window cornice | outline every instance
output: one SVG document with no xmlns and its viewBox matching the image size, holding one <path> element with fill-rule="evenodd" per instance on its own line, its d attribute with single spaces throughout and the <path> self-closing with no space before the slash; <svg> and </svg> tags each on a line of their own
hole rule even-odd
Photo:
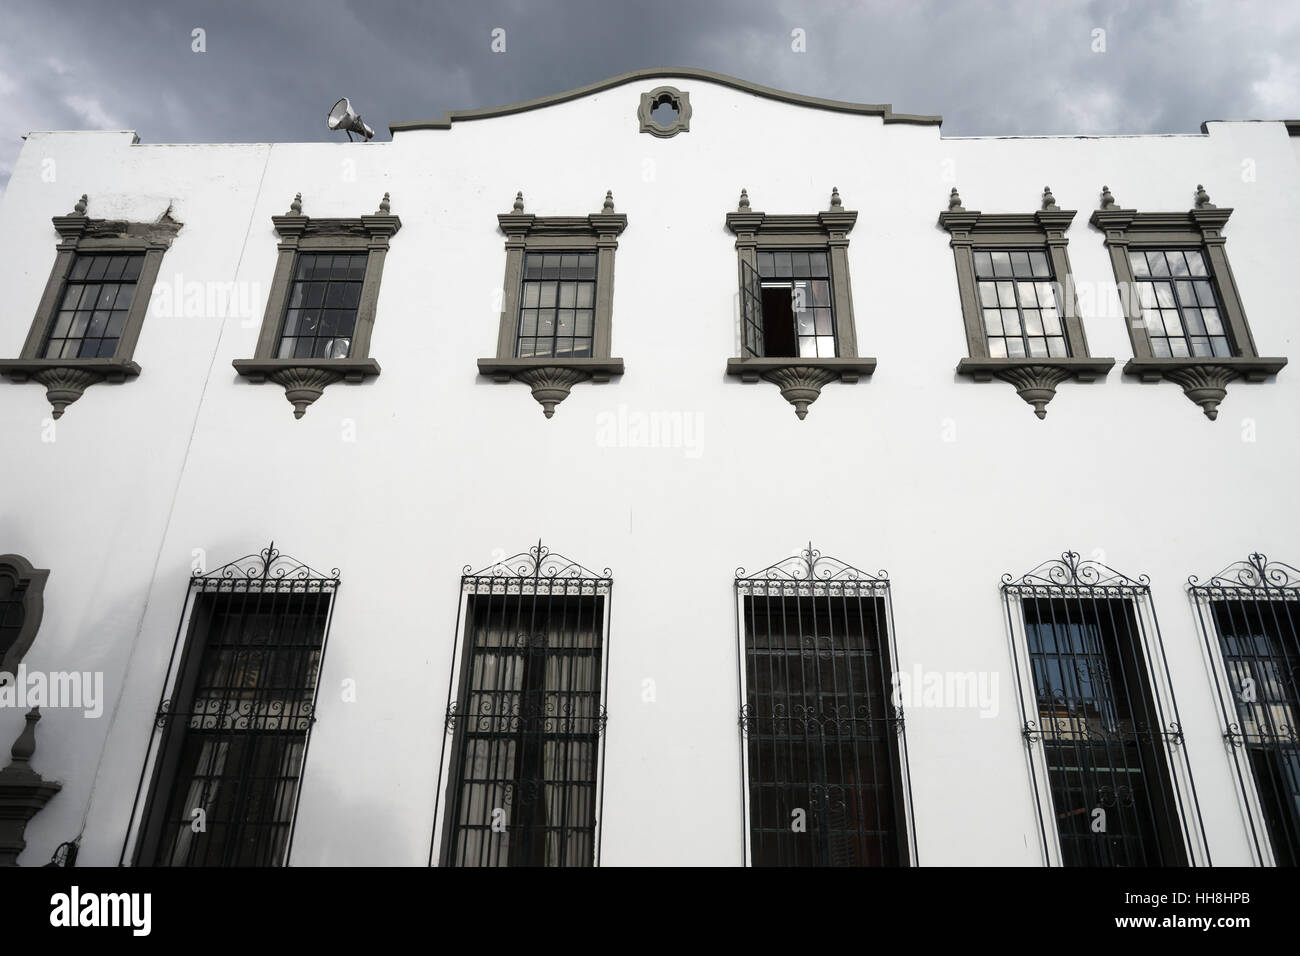
<svg viewBox="0 0 1300 956">
<path fill-rule="evenodd" d="M 120 384 L 139 376 L 141 369 L 133 358 L 163 257 L 184 225 L 171 218 L 170 206 L 157 221 L 148 223 L 87 217 L 88 196 L 83 193 L 70 214 L 52 217 L 51 221 L 60 238 L 56 246 L 56 259 L 18 359 L 0 360 L 0 375 L 15 383 L 34 381 L 44 386 L 56 420 L 95 383 Z M 79 253 L 143 253 L 143 261 L 113 357 L 44 359 L 40 354 L 63 298 L 65 288 Z"/>
<path fill-rule="evenodd" d="M 525 212 L 522 192 L 517 192 L 511 211 L 497 216 L 500 230 L 505 234 L 506 263 L 496 356 L 478 360 L 479 372 L 499 383 L 516 381 L 527 384 L 547 419 L 553 416 L 558 405 L 570 395 L 572 387 L 583 382 L 605 383 L 624 372 L 624 360 L 612 356 L 612 315 L 615 257 L 619 237 L 627 227 L 627 215 L 616 212 L 611 190 L 607 192 L 600 211 L 589 215 L 541 217 Z M 516 344 L 518 340 L 525 252 L 574 251 L 595 253 L 597 258 L 590 357 L 516 358 Z"/>
<path fill-rule="evenodd" d="M 391 213 L 389 193 L 385 193 L 376 214 L 347 218 L 319 218 L 303 215 L 301 193 L 296 195 L 287 214 L 271 217 L 279 239 L 276 267 L 253 359 L 233 360 L 235 372 L 255 385 L 270 381 L 285 388 L 285 398 L 293 405 L 295 418 L 299 420 L 329 385 L 343 382 L 358 384 L 381 373 L 380 364 L 370 356 L 370 347 L 384 265 L 390 239 L 401 229 L 401 219 Z M 301 252 L 331 252 L 367 252 L 366 269 L 347 358 L 288 359 L 275 357 L 279 335 L 293 285 L 296 256 Z"/>
<path fill-rule="evenodd" d="M 820 396 L 822 387 L 834 381 L 850 384 L 869 378 L 876 368 L 876 358 L 858 356 L 850 276 L 847 257 L 848 235 L 856 223 L 858 212 L 844 209 L 838 189 L 833 187 L 828 209 L 811 214 L 770 214 L 752 209 L 746 188 L 741 191 L 737 210 L 725 214 L 725 226 L 735 237 L 740 287 L 745 288 L 745 269 L 757 270 L 757 252 L 768 250 L 827 250 L 838 356 L 834 358 L 743 356 L 728 358 L 725 373 L 746 383 L 765 381 L 777 386 L 783 398 L 793 405 L 798 419 L 805 420 L 810 406 Z"/>
<path fill-rule="evenodd" d="M 948 209 L 940 213 L 937 224 L 949 233 L 956 268 L 969 357 L 958 362 L 956 372 L 976 382 L 1003 381 L 1011 384 L 1040 420 L 1046 417 L 1046 406 L 1055 396 L 1056 387 L 1067 380 L 1089 383 L 1105 377 L 1116 360 L 1090 357 L 1075 293 L 1065 234 L 1078 211 L 1059 209 L 1049 188 L 1044 188 L 1040 209 L 1030 213 L 988 213 L 964 208 L 956 188 L 951 189 Z M 1064 336 L 1070 351 L 1070 356 L 990 357 L 974 263 L 974 252 L 981 249 L 1044 250 L 1050 262 Z"/>
<path fill-rule="evenodd" d="M 1119 207 L 1109 189 L 1103 185 L 1101 207 L 1090 216 L 1090 224 L 1102 232 L 1110 255 L 1135 357 L 1124 365 L 1124 374 L 1148 383 L 1166 380 L 1181 385 L 1186 396 L 1212 420 L 1217 418 L 1219 404 L 1226 396 L 1226 386 L 1233 381 L 1261 382 L 1278 373 L 1287 363 L 1286 357 L 1260 357 L 1245 314 L 1244 306 L 1227 257 L 1222 231 L 1234 210 L 1213 205 L 1203 186 L 1197 185 L 1193 209 L 1186 211 L 1143 212 Z M 1156 357 L 1142 312 L 1128 251 L 1193 245 L 1203 252 L 1220 299 L 1220 305 L 1237 354 L 1232 356 L 1198 357 Z"/>
</svg>

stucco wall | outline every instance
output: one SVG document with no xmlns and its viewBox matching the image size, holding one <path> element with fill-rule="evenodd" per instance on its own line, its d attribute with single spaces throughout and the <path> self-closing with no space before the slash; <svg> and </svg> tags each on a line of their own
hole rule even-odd
<svg viewBox="0 0 1300 956">
<path fill-rule="evenodd" d="M 215 566 L 268 544 L 342 575 L 294 844 L 293 864 L 423 864 L 428 854 L 460 572 L 543 541 L 586 565 L 614 570 L 603 864 L 738 864 L 742 852 L 733 571 L 775 562 L 805 544 L 892 579 L 900 667 L 1000 673 L 1000 713 L 913 707 L 906 720 L 921 863 L 1035 865 L 1041 860 L 997 582 L 1072 548 L 1130 574 L 1149 573 L 1214 863 L 1251 861 L 1184 582 L 1257 551 L 1300 562 L 1300 526 L 1290 489 L 1300 456 L 1300 379 L 1291 368 L 1268 384 L 1234 384 L 1213 423 L 1172 384 L 1144 385 L 1119 374 L 1131 351 L 1101 235 L 1086 223 L 1104 182 L 1125 208 L 1184 211 L 1203 182 L 1219 207 L 1234 207 L 1226 246 L 1261 355 L 1292 355 L 1296 347 L 1291 283 L 1300 217 L 1300 167 L 1282 124 L 1212 123 L 1206 136 L 944 140 L 938 130 L 778 103 L 703 81 L 662 79 L 691 93 L 691 132 L 664 141 L 637 132 L 638 83 L 533 112 L 398 134 L 392 143 L 133 146 L 131 133 L 37 133 L 27 139 L 0 211 L 1 354 L 16 357 L 54 260 L 51 220 L 88 192 L 91 216 L 154 219 L 168 206 L 184 225 L 158 281 L 244 282 L 261 290 L 251 319 L 201 315 L 148 318 L 137 349 L 138 381 L 92 387 L 50 431 L 41 388 L 0 383 L 0 446 L 5 447 L 0 545 L 50 569 L 43 628 L 25 663 L 35 670 L 104 670 L 109 704 L 99 720 L 50 709 L 38 729 L 37 769 L 65 787 L 29 828 L 24 864 L 38 864 L 85 826 L 80 863 L 116 864 L 196 548 Z M 1075 282 L 1103 293 L 1082 303 L 1091 354 L 1118 360 L 1104 383 L 1062 385 L 1041 422 L 1006 383 L 975 384 L 953 373 L 965 349 L 951 249 L 935 221 L 954 183 L 971 210 L 1029 213 L 1048 183 L 1061 207 L 1081 210 L 1068 234 Z M 774 387 L 725 377 L 725 359 L 737 354 L 736 253 L 722 220 L 745 185 L 755 210 L 792 214 L 825 209 L 833 185 L 860 215 L 849 246 L 859 352 L 880 359 L 870 383 L 828 386 L 802 423 Z M 607 188 L 629 220 L 617 256 L 612 342 L 628 373 L 608 385 L 578 385 L 549 422 L 523 386 L 477 377 L 475 360 L 495 353 L 504 252 L 495 219 L 522 189 L 530 213 L 565 216 L 597 211 Z M 324 217 L 371 213 L 386 190 L 403 224 L 388 257 L 371 349 L 384 372 L 363 386 L 334 385 L 296 422 L 279 386 L 248 384 L 229 363 L 252 355 L 277 254 L 271 220 L 301 191 L 305 214 Z M 693 431 L 681 448 L 610 447 L 601 417 L 680 413 Z M 16 737 L 23 715 L 0 709 L 0 742 Z M 357 682 L 355 704 L 338 692 L 345 678 Z"/>
</svg>

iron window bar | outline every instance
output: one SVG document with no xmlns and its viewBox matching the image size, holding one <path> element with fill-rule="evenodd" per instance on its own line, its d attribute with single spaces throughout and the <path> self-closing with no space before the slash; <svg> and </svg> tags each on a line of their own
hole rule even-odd
<svg viewBox="0 0 1300 956">
<path fill-rule="evenodd" d="M 868 574 L 817 551 L 811 544 L 799 553 L 752 574 L 739 567 L 736 573 L 739 724 L 745 863 L 755 865 L 914 865 L 917 859 L 903 711 L 889 691 L 897 655 L 887 573 Z"/>
<path fill-rule="evenodd" d="M 1188 578 L 1188 590 L 1196 613 L 1220 709 L 1221 727 L 1257 863 L 1284 866 L 1300 866 L 1300 570 L 1256 552 L 1224 569 L 1202 584 L 1195 575 Z"/>
<path fill-rule="evenodd" d="M 340 580 L 338 568 L 323 574 L 277 550 L 272 542 L 267 548 L 205 573 L 193 572 L 168 665 L 119 863 L 124 864 L 130 851 L 134 865 L 236 866 L 277 866 L 288 865 L 319 692 L 319 678 Z"/>
<path fill-rule="evenodd" d="M 612 578 L 608 567 L 600 574 L 548 549 L 539 541 L 535 547 L 477 571 L 464 567 L 448 694 L 430 866 L 442 832 L 441 866 L 599 866 L 604 770 L 609 627 Z"/>
<path fill-rule="evenodd" d="M 1069 551 L 1017 578 L 1004 573 L 1001 588 L 1009 632 L 1031 783 L 1036 803 L 1045 862 L 1065 866 L 1209 865 L 1210 859 L 1168 667 L 1146 575 L 1131 578 L 1106 565 Z"/>
</svg>

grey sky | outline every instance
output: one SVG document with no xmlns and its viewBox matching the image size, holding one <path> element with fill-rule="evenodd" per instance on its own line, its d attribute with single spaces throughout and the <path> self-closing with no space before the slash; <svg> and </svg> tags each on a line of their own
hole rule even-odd
<svg viewBox="0 0 1300 956">
<path fill-rule="evenodd" d="M 0 0 L 0 190 L 7 182 L 24 133 L 34 129 L 135 129 L 143 142 L 304 141 L 335 138 L 324 128 L 325 113 L 338 96 L 347 95 L 384 140 L 389 122 L 437 117 L 445 110 L 499 105 L 561 91 L 644 66 L 697 66 L 792 91 L 851 101 L 892 103 L 899 112 L 942 114 L 944 135 L 1195 132 L 1204 119 L 1300 118 L 1300 2 L 1029 2 L 966 0 L 875 2 L 739 0 L 639 3 L 592 0 L 439 3 L 263 0 L 259 2 Z M 491 52 L 491 30 L 505 29 L 506 52 Z M 206 30 L 206 53 L 191 52 L 193 29 Z M 792 32 L 805 30 L 806 52 L 793 52 Z"/>
</svg>

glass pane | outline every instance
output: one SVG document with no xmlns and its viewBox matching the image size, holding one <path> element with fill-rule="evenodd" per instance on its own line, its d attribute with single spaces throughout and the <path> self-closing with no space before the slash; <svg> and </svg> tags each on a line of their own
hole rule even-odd
<svg viewBox="0 0 1300 956">
<path fill-rule="evenodd" d="M 1195 290 L 1198 304 L 1208 307 L 1215 307 L 1216 303 L 1212 283 L 1206 281 L 1193 283 Z"/>
<path fill-rule="evenodd" d="M 1188 273 L 1187 265 L 1181 250 L 1177 250 L 1166 252 L 1166 258 L 1169 265 L 1171 274 L 1175 276 L 1186 276 Z"/>
<path fill-rule="evenodd" d="M 1025 348 L 1024 341 L 1019 338 L 1010 338 L 1006 340 L 1008 357 L 1025 357 Z"/>
<path fill-rule="evenodd" d="M 1023 318 L 1026 334 L 1033 336 L 1044 335 L 1044 329 L 1041 314 L 1038 310 L 1027 309 L 1023 313 Z"/>
<path fill-rule="evenodd" d="M 540 285 L 536 282 L 525 282 L 523 287 L 522 308 L 537 308 L 539 304 L 540 290 Z"/>
<path fill-rule="evenodd" d="M 818 335 L 828 336 L 833 334 L 832 314 L 829 309 L 819 309 L 814 310 L 816 325 L 816 330 Z"/>
<path fill-rule="evenodd" d="M 991 257 L 994 275 L 998 277 L 1010 277 L 1012 273 L 1009 253 L 1005 252 L 992 252 Z"/>
<path fill-rule="evenodd" d="M 1032 308 L 1037 305 L 1036 290 L 1035 283 L 1031 282 L 1017 282 L 1017 290 L 1020 300 L 1020 304 L 1022 308 Z"/>
<path fill-rule="evenodd" d="M 807 310 L 801 313 L 796 313 L 795 317 L 796 327 L 796 334 L 803 336 L 815 334 L 815 328 L 813 314 L 812 310 Z"/>
<path fill-rule="evenodd" d="M 1017 335 L 1021 333 L 1019 313 L 1014 309 L 1001 309 L 1003 327 L 1008 335 Z"/>
<path fill-rule="evenodd" d="M 775 275 L 778 277 L 789 277 L 792 275 L 791 252 L 775 252 L 774 257 Z"/>
<path fill-rule="evenodd" d="M 1154 337 L 1151 341 L 1152 350 L 1154 357 L 1170 357 L 1170 349 L 1168 344 L 1169 340 L 1163 337 Z"/>
<path fill-rule="evenodd" d="M 1210 356 L 1213 354 L 1209 339 L 1204 337 L 1193 337 L 1190 339 L 1191 347 L 1192 356 Z"/>
<path fill-rule="evenodd" d="M 1143 277 L 1151 275 L 1150 274 L 1145 253 L 1138 251 L 1130 251 L 1129 256 L 1130 266 L 1135 277 Z"/>
<path fill-rule="evenodd" d="M 1044 357 L 1048 355 L 1046 339 L 1038 337 L 1032 337 L 1028 339 L 1028 351 L 1030 356 L 1039 357 Z"/>
<path fill-rule="evenodd" d="M 1147 282 L 1142 282 L 1137 285 L 1139 300 L 1139 306 L 1143 309 L 1151 309 L 1156 307 L 1156 297 L 1154 284 Z"/>
<path fill-rule="evenodd" d="M 1167 339 L 1172 357 L 1189 357 L 1189 352 L 1187 342 L 1184 338 L 1179 337 Z"/>
<path fill-rule="evenodd" d="M 810 268 L 810 275 L 817 277 L 825 277 L 829 275 L 827 254 L 824 252 L 809 252 Z"/>
<path fill-rule="evenodd" d="M 597 256 L 593 253 L 584 253 L 579 256 L 579 261 L 577 278 L 584 280 L 594 280 L 597 275 Z"/>
<path fill-rule="evenodd" d="M 806 357 L 817 357 L 816 337 L 812 336 L 802 336 L 798 338 L 799 348 L 799 355 Z"/>
<path fill-rule="evenodd" d="M 109 257 L 103 256 L 93 256 L 90 261 L 90 265 L 86 277 L 89 280 L 99 280 L 103 279 L 108 262 Z"/>
<path fill-rule="evenodd" d="M 990 338 L 988 342 L 989 352 L 990 357 L 997 358 L 1007 357 L 1007 352 L 1005 339 L 998 337 L 996 338 Z"/>
<path fill-rule="evenodd" d="M 1042 309 L 1042 319 L 1045 332 L 1050 335 L 1062 335 L 1062 330 L 1057 311 L 1053 308 Z"/>
<path fill-rule="evenodd" d="M 548 336 L 554 334 L 555 322 L 556 313 L 554 309 L 544 309 L 539 312 L 538 321 L 538 334 Z"/>
<path fill-rule="evenodd" d="M 563 282 L 559 288 L 559 307 L 572 309 L 576 305 L 577 291 L 577 286 L 575 282 Z"/>
<path fill-rule="evenodd" d="M 1213 348 L 1214 355 L 1217 357 L 1228 357 L 1232 354 L 1226 337 L 1213 337 L 1211 341 Z"/>
<path fill-rule="evenodd" d="M 999 303 L 996 283 L 992 282 L 979 282 L 978 287 L 981 304 L 982 307 L 997 307 Z"/>
<path fill-rule="evenodd" d="M 575 326 L 576 334 L 582 336 L 592 336 L 593 314 L 590 310 L 580 310 L 576 313 Z"/>
<path fill-rule="evenodd" d="M 289 336 L 281 339 L 277 357 L 282 358 L 293 358 L 297 339 Z"/>
<path fill-rule="evenodd" d="M 1202 252 L 1198 251 L 1187 251 L 1185 254 L 1189 269 L 1189 274 L 1193 276 L 1207 276 L 1208 272 Z"/>
<path fill-rule="evenodd" d="M 1176 294 L 1179 304 L 1185 306 L 1193 306 L 1197 304 L 1197 300 L 1193 288 L 1194 284 L 1190 281 L 1185 280 L 1181 280 L 1175 283 Z"/>
<path fill-rule="evenodd" d="M 1143 310 L 1143 318 L 1149 333 L 1154 336 L 1160 336 L 1164 335 L 1164 330 L 1163 325 L 1160 319 L 1160 314 L 1159 310 L 1153 309 Z"/>
<path fill-rule="evenodd" d="M 1161 308 L 1172 308 L 1175 304 L 1175 298 L 1171 284 L 1167 282 L 1159 282 L 1154 284 L 1157 298 L 1157 302 Z"/>
<path fill-rule="evenodd" d="M 758 252 L 756 258 L 757 266 L 761 277 L 770 277 L 775 275 L 773 257 L 773 253 L 769 252 Z"/>
<path fill-rule="evenodd" d="M 1033 276 L 1040 278 L 1050 277 L 1051 273 L 1048 263 L 1047 255 L 1044 252 L 1036 251 L 1029 252 L 1031 267 Z"/>
<path fill-rule="evenodd" d="M 1000 311 L 995 308 L 993 309 L 985 309 L 983 313 L 986 332 L 990 335 L 1001 335 L 1003 330 L 1001 326 Z"/>
<path fill-rule="evenodd" d="M 1004 307 L 1014 307 L 1016 303 L 1013 282 L 997 282 L 997 287 L 999 300 L 999 304 Z"/>
<path fill-rule="evenodd" d="M 981 278 L 992 277 L 991 254 L 986 251 L 978 251 L 974 253 L 974 264 L 977 277 Z"/>
<path fill-rule="evenodd" d="M 1012 271 L 1014 276 L 1027 278 L 1032 276 L 1032 272 L 1030 268 L 1028 253 L 1021 251 L 1011 252 L 1011 259 Z"/>
<path fill-rule="evenodd" d="M 792 252 L 792 274 L 796 277 L 806 277 L 810 276 L 810 271 L 809 256 L 807 252 Z"/>
<path fill-rule="evenodd" d="M 831 336 L 820 336 L 817 338 L 818 346 L 818 357 L 825 358 L 832 358 L 836 357 L 836 352 L 834 338 Z"/>
<path fill-rule="evenodd" d="M 574 332 L 574 312 L 570 309 L 565 309 L 558 312 L 558 321 L 557 334 L 564 336 L 572 336 Z"/>
<path fill-rule="evenodd" d="M 1163 309 L 1161 313 L 1162 320 L 1167 334 L 1171 336 L 1181 336 L 1183 333 L 1181 321 L 1177 310 L 1171 309 Z"/>
<path fill-rule="evenodd" d="M 543 308 L 555 308 L 557 299 L 557 284 L 548 282 L 540 285 L 540 306 Z"/>
<path fill-rule="evenodd" d="M 1201 314 L 1207 331 L 1212 335 L 1224 335 L 1224 330 L 1217 309 L 1203 308 Z"/>
<path fill-rule="evenodd" d="M 1194 308 L 1190 308 L 1183 311 L 1183 317 L 1187 328 L 1190 333 L 1196 335 L 1204 334 L 1205 330 L 1204 321 L 1200 309 Z"/>
<path fill-rule="evenodd" d="M 582 283 L 577 286 L 577 301 L 576 303 L 579 308 L 591 308 L 594 303 L 594 296 L 595 286 L 591 283 Z"/>
<path fill-rule="evenodd" d="M 528 309 L 521 312 L 520 332 L 521 336 L 531 337 L 536 335 L 537 321 L 537 313 L 535 309 Z"/>
<path fill-rule="evenodd" d="M 1049 348 L 1049 355 L 1053 357 L 1067 357 L 1068 353 L 1064 338 L 1060 337 L 1052 337 L 1047 340 Z"/>
<path fill-rule="evenodd" d="M 88 256 L 78 256 L 74 262 L 70 274 L 70 278 L 78 280 L 84 279 L 90 266 L 92 257 Z"/>
<path fill-rule="evenodd" d="M 1169 273 L 1169 268 L 1163 252 L 1159 251 L 1152 251 L 1148 253 L 1148 258 L 1152 276 L 1167 276 Z"/>
</svg>

